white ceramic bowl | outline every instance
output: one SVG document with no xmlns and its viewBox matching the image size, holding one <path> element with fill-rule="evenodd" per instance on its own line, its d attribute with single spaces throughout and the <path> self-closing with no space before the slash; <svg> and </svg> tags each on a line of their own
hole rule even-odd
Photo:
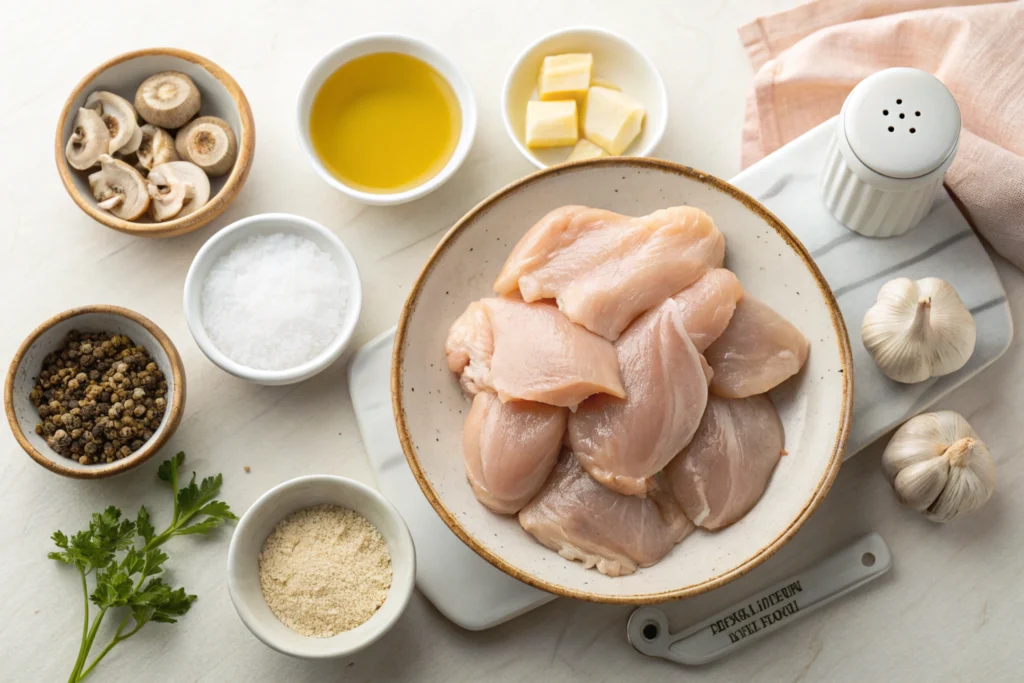
<svg viewBox="0 0 1024 683">
<path fill-rule="evenodd" d="M 413 286 L 398 323 L 392 367 L 392 396 L 400 440 L 413 473 L 426 496 L 445 523 L 479 555 L 515 578 L 560 596 L 603 602 L 645 604 L 692 596 L 720 586 L 756 567 L 788 541 L 821 502 L 838 471 L 848 434 L 853 396 L 850 341 L 830 287 L 805 249 L 780 221 L 754 199 L 725 182 L 686 167 L 652 159 L 604 158 L 540 171 L 501 190 L 473 209 L 443 238 Z M 508 254 L 523 234 L 551 209 L 568 204 L 595 206 L 638 217 L 671 205 L 688 204 L 706 210 L 726 237 L 726 266 L 736 272 L 744 287 L 793 322 L 811 341 L 809 358 L 802 372 L 771 392 L 785 429 L 787 455 L 781 459 L 762 498 L 749 514 L 732 526 L 715 533 L 697 530 L 655 565 L 623 577 L 609 577 L 565 559 L 542 546 L 520 528 L 515 517 L 493 514 L 478 502 L 466 480 L 461 453 L 461 429 L 470 405 L 443 359 L 448 327 L 471 301 L 492 295 L 491 285 Z"/>
<path fill-rule="evenodd" d="M 324 659 L 351 655 L 381 638 L 400 617 L 408 603 L 414 587 L 415 556 L 412 538 L 404 521 L 396 509 L 380 494 L 364 484 L 338 476 L 313 475 L 296 478 L 278 485 L 261 496 L 240 519 L 232 537 L 228 554 L 227 581 L 231 598 L 242 621 L 256 637 L 275 650 L 292 656 L 309 659 Z M 387 543 L 392 562 L 392 582 L 386 601 L 369 620 L 350 630 L 328 638 L 319 638 L 304 636 L 290 629 L 275 616 L 265 600 L 260 586 L 258 556 L 266 539 L 280 521 L 298 510 L 322 504 L 332 504 L 351 509 L 360 514 L 377 527 Z"/>
<path fill-rule="evenodd" d="M 280 213 L 269 213 L 256 215 L 237 221 L 217 233 L 206 242 L 196 255 L 187 274 L 184 289 L 184 312 L 191 334 L 204 354 L 219 367 L 234 376 L 264 385 L 282 385 L 295 383 L 308 379 L 327 368 L 341 356 L 351 338 L 359 317 L 362 299 L 360 279 L 356 263 L 340 239 L 320 224 L 296 215 Z M 205 330 L 202 317 L 202 296 L 203 284 L 210 269 L 216 261 L 238 243 L 251 236 L 276 233 L 294 234 L 312 241 L 333 258 L 342 275 L 348 282 L 348 299 L 342 326 L 335 340 L 314 358 L 296 367 L 283 370 L 261 370 L 242 365 L 229 358 L 216 347 Z"/>
<path fill-rule="evenodd" d="M 525 49 L 512 66 L 506 77 L 502 99 L 502 110 L 505 127 L 514 144 L 531 163 L 542 169 L 565 162 L 571 148 L 560 148 L 532 150 L 525 145 L 525 115 L 527 102 L 537 98 L 536 87 L 541 65 L 546 56 L 575 52 L 593 53 L 594 58 L 593 77 L 614 84 L 646 107 L 646 116 L 641 133 L 625 152 L 626 156 L 650 156 L 664 134 L 668 116 L 668 102 L 665 84 L 653 62 L 629 40 L 607 30 L 593 27 L 577 27 L 559 30 L 540 39 Z"/>
<path fill-rule="evenodd" d="M 302 147 L 317 173 L 330 185 L 351 197 L 364 203 L 374 205 L 398 205 L 425 196 L 445 183 L 463 163 L 473 142 L 477 124 L 477 110 L 473 93 L 468 81 L 456 65 L 434 47 L 420 40 L 402 35 L 381 33 L 364 36 L 339 45 L 317 62 L 307 75 L 300 90 L 297 107 L 298 125 Z M 451 157 L 441 171 L 420 185 L 402 192 L 386 193 L 365 192 L 345 184 L 327 169 L 313 147 L 309 127 L 312 104 L 324 81 L 342 66 L 356 58 L 372 54 L 389 52 L 409 55 L 427 63 L 445 78 L 455 92 L 461 112 L 461 130 L 458 143 Z"/>
<path fill-rule="evenodd" d="M 152 321 L 129 309 L 101 304 L 67 310 L 48 319 L 29 335 L 15 354 L 8 371 L 5 388 L 5 409 L 12 432 L 21 446 L 37 463 L 58 474 L 79 479 L 103 478 L 128 470 L 147 460 L 160 450 L 177 429 L 183 413 L 186 391 L 184 367 L 178 352 L 170 338 Z M 125 335 L 148 351 L 167 381 L 166 409 L 160 424 L 151 437 L 141 448 L 125 458 L 109 463 L 83 465 L 53 451 L 34 430 L 40 418 L 30 396 L 46 355 L 61 346 L 71 330 L 86 332 L 105 332 Z"/>
</svg>

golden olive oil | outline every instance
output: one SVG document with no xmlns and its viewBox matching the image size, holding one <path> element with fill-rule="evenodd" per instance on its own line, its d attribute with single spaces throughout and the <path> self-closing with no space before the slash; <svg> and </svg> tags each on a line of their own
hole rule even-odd
<svg viewBox="0 0 1024 683">
<path fill-rule="evenodd" d="M 418 186 L 441 171 L 455 151 L 461 128 L 461 114 L 457 98 L 450 84 L 431 66 L 412 56 L 396 53 L 377 53 L 355 59 L 343 65 L 326 79 L 314 99 L 310 116 L 310 135 L 316 152 L 327 168 L 343 183 L 361 191 L 380 193 L 400 192 Z"/>
</svg>

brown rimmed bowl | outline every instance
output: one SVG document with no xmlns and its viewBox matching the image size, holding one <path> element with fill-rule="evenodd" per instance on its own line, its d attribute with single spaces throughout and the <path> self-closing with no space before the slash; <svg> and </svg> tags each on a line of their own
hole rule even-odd
<svg viewBox="0 0 1024 683">
<path fill-rule="evenodd" d="M 779 220 L 754 199 L 724 181 L 679 164 L 642 158 L 608 158 L 563 165 L 537 172 L 492 195 L 468 213 L 442 239 L 415 282 L 401 314 L 395 340 L 391 382 L 393 404 L 400 441 L 415 478 L 434 509 L 455 534 L 483 558 L 512 577 L 556 595 L 605 603 L 649 604 L 696 595 L 719 587 L 761 564 L 792 537 L 823 500 L 839 470 L 849 430 L 853 397 L 851 351 L 848 335 L 833 294 L 802 244 Z M 657 564 L 624 577 L 607 577 L 544 548 L 521 529 L 515 517 L 494 515 L 477 502 L 465 477 L 461 454 L 461 427 L 470 406 L 444 361 L 444 345 L 449 326 L 471 301 L 491 294 L 491 284 L 516 241 L 546 212 L 566 204 L 582 204 L 639 216 L 671 205 L 688 204 L 707 210 L 727 238 L 726 265 L 738 275 L 745 288 L 786 316 L 811 340 L 810 356 L 802 372 L 771 393 L 785 428 L 787 455 L 782 458 L 760 502 L 740 522 L 716 533 L 697 530 Z"/>
<path fill-rule="evenodd" d="M 33 331 L 20 346 L 8 369 L 4 392 L 4 407 L 10 427 L 18 443 L 33 460 L 55 473 L 74 478 L 89 479 L 102 478 L 126 471 L 147 460 L 161 448 L 174 433 L 182 417 L 186 395 L 184 366 L 176 348 L 168 336 L 149 319 L 129 309 L 103 304 L 70 309 L 51 317 Z M 34 430 L 40 419 L 30 396 L 45 356 L 61 346 L 69 332 L 75 329 L 85 332 L 106 332 L 125 335 L 148 351 L 168 382 L 167 407 L 160 425 L 151 438 L 139 449 L 126 458 L 109 463 L 85 465 L 54 452 Z"/>
<path fill-rule="evenodd" d="M 220 67 L 202 56 L 175 48 L 148 48 L 119 55 L 94 68 L 76 85 L 63 106 L 57 125 L 55 141 L 55 160 L 63 185 L 76 204 L 93 219 L 110 228 L 129 234 L 148 237 L 170 237 L 185 234 L 204 226 L 223 212 L 240 191 L 250 171 L 255 147 L 255 126 L 249 102 L 236 81 Z M 238 142 L 238 154 L 234 167 L 227 175 L 210 179 L 211 191 L 209 200 L 201 209 L 184 217 L 156 223 L 146 216 L 136 221 L 125 221 L 98 207 L 89 187 L 88 176 L 94 169 L 79 171 L 70 167 L 65 156 L 65 147 L 72 131 L 75 114 L 92 92 L 99 90 L 111 91 L 134 103 L 136 89 L 147 77 L 162 71 L 177 71 L 187 74 L 196 84 L 201 93 L 202 103 L 198 116 L 216 116 L 225 120 L 233 129 Z"/>
</svg>

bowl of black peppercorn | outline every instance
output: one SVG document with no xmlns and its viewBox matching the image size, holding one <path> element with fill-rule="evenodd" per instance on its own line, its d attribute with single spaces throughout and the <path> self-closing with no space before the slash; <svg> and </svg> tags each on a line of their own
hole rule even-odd
<svg viewBox="0 0 1024 683">
<path fill-rule="evenodd" d="M 16 440 L 35 462 L 60 475 L 77 478 L 101 478 L 123 472 L 149 459 L 171 438 L 182 417 L 186 391 L 183 363 L 172 341 L 153 321 L 131 310 L 110 305 L 95 305 L 66 310 L 45 321 L 30 334 L 17 351 L 8 370 L 4 392 L 5 412 Z"/>
</svg>

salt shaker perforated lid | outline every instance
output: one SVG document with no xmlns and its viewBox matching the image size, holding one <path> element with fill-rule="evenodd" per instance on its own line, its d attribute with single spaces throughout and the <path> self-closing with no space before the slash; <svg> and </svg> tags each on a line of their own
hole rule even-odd
<svg viewBox="0 0 1024 683">
<path fill-rule="evenodd" d="M 824 202 L 836 218 L 850 229 L 867 236 L 886 237 L 902 234 L 918 223 L 928 212 L 957 149 L 961 124 L 959 109 L 951 93 L 937 78 L 921 70 L 900 67 L 883 70 L 868 77 L 855 87 L 842 106 L 820 181 Z"/>
</svg>

